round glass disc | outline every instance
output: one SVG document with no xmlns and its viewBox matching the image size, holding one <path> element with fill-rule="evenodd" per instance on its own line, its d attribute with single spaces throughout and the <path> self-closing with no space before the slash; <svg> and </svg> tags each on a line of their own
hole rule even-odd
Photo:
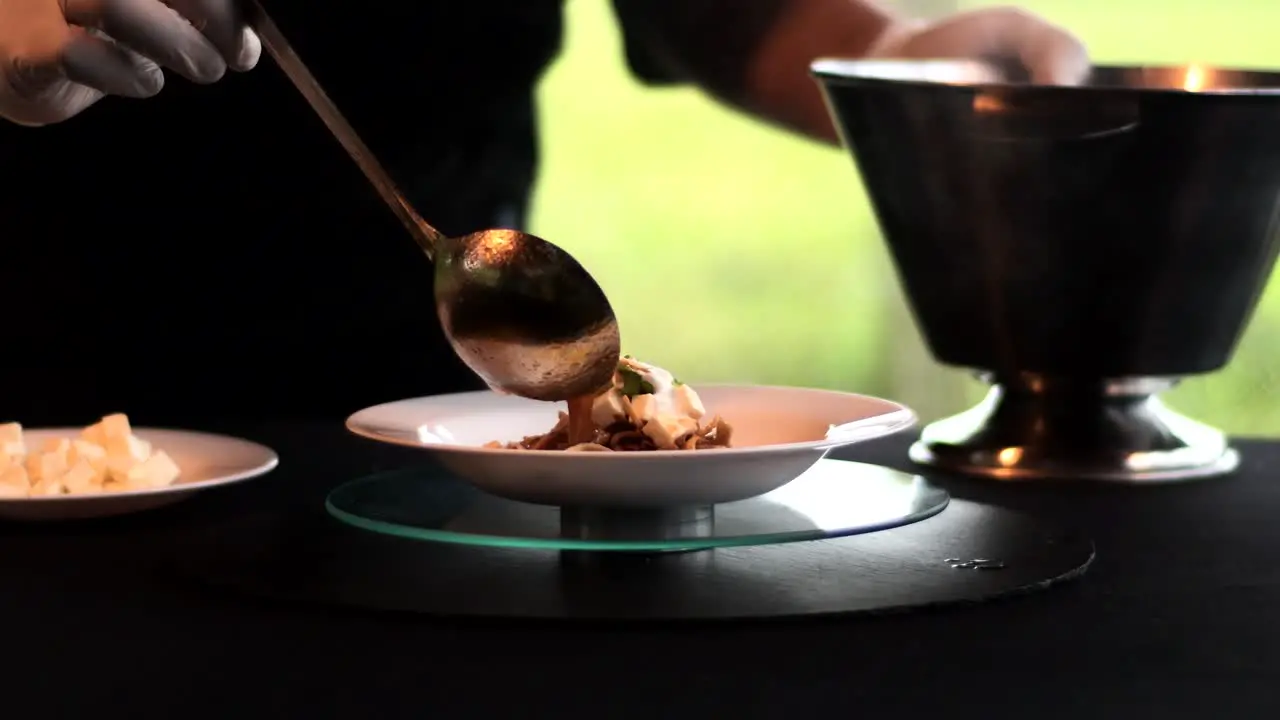
<svg viewBox="0 0 1280 720">
<path fill-rule="evenodd" d="M 374 475 L 344 484 L 330 493 L 325 504 L 328 512 L 340 521 L 373 532 L 431 542 L 495 547 L 601 551 L 680 551 L 793 542 L 853 535 L 901 526 L 933 516 L 946 507 L 949 496 L 920 477 L 877 466 L 834 460 L 823 460 L 791 483 L 757 498 L 717 506 L 658 510 L 613 510 L 593 508 L 563 508 L 527 504 L 491 496 L 437 468 L 419 468 Z"/>
</svg>

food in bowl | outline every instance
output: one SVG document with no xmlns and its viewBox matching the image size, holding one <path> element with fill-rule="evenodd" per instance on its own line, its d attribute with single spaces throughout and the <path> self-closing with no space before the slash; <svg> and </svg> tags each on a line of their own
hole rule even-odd
<svg viewBox="0 0 1280 720">
<path fill-rule="evenodd" d="M 710 450 L 730 447 L 733 428 L 718 415 L 703 423 L 707 413 L 697 392 L 665 370 L 625 355 L 619 361 L 610 387 L 598 395 L 572 399 L 567 403 L 569 411 L 560 413 L 557 423 L 546 433 L 526 437 L 516 442 L 491 441 L 485 447 L 520 450 L 582 452 L 624 452 L 670 450 Z"/>
<path fill-rule="evenodd" d="M 0 424 L 0 498 L 45 497 L 92 494 L 156 489 L 170 486 L 181 476 L 181 470 L 168 454 L 136 436 L 126 415 L 118 413 L 104 416 L 100 421 L 81 430 L 78 437 L 49 438 L 37 449 L 28 447 L 22 424 L 15 422 Z"/>
</svg>

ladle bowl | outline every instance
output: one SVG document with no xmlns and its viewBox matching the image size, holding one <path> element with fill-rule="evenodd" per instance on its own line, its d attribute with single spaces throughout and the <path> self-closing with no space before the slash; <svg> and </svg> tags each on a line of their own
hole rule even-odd
<svg viewBox="0 0 1280 720">
<path fill-rule="evenodd" d="M 918 325 L 936 360 L 976 371 L 994 384 L 986 400 L 972 411 L 928 426 L 911 454 L 918 462 L 995 478 L 1069 477 L 1130 481 L 1170 480 L 1226 474 L 1238 460 L 1221 433 L 1171 412 L 1155 396 L 1180 378 L 1217 371 L 1228 363 L 1273 268 L 1280 245 L 1280 74 L 1201 67 L 1098 67 L 1078 86 L 1042 86 L 1011 82 L 997 66 L 971 61 L 822 61 L 813 66 L 841 136 L 852 154 Z"/>
<path fill-rule="evenodd" d="M 443 239 L 436 245 L 434 291 L 442 327 L 457 355 L 493 389 L 536 400 L 556 401 L 592 395 L 611 383 L 620 353 L 620 336 L 616 318 L 605 294 L 586 269 L 562 248 L 528 233 L 502 229 L 478 232 L 459 238 Z"/>
</svg>

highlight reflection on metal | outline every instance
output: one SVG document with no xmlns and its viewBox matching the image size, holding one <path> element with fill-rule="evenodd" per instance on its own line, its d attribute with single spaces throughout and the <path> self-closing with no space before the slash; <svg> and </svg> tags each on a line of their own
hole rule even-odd
<svg viewBox="0 0 1280 720">
<path fill-rule="evenodd" d="M 1200 92 L 1204 90 L 1206 86 L 1206 72 L 1204 68 L 1194 65 L 1187 67 L 1182 87 L 1189 92 Z"/>
<path fill-rule="evenodd" d="M 1155 396 L 1180 378 L 1217 371 L 1228 363 L 1276 261 L 1280 241 L 1280 74 L 1205 67 L 1098 67 L 1078 86 L 1039 86 L 1018 82 L 996 66 L 970 61 L 820 61 L 813 66 L 837 126 L 854 158 L 920 329 L 938 362 L 977 370 L 995 386 L 978 408 L 927 427 L 911 458 L 922 463 L 993 478 L 1086 478 L 1139 482 L 1228 474 L 1239 461 L 1221 433 L 1167 410 Z"/>
<path fill-rule="evenodd" d="M 978 570 L 982 571 L 999 570 L 1004 569 L 1007 567 L 1002 561 L 987 559 L 979 559 L 965 560 L 958 558 L 948 558 L 944 562 L 954 569 Z"/>
<path fill-rule="evenodd" d="M 1044 477 L 1153 482 L 1213 476 L 1233 471 L 1239 458 L 1222 433 L 1168 409 L 1151 388 L 1140 385 L 1121 386 L 1121 391 L 1102 387 L 1103 381 L 1088 383 L 1061 382 L 1031 375 L 1016 382 L 995 384 L 978 407 L 927 426 L 910 451 L 912 461 L 962 472 L 1010 480 Z M 1172 381 L 1164 381 L 1162 389 L 1172 386 Z"/>
<path fill-rule="evenodd" d="M 316 80 L 257 0 L 249 3 L 252 22 L 270 54 L 345 149 L 434 264 L 437 309 L 446 334 L 459 357 L 493 389 L 539 400 L 566 400 L 600 390 L 610 383 L 621 350 L 616 318 L 606 296 L 588 272 L 567 252 L 537 236 L 511 229 L 485 230 L 457 238 L 448 238 L 419 217 L 390 176 Z"/>
<path fill-rule="evenodd" d="M 909 524 L 940 513 L 950 500 L 946 492 L 915 476 L 876 466 L 825 459 L 785 487 L 758 498 L 711 507 L 672 508 L 642 512 L 604 508 L 558 508 L 509 501 L 485 494 L 439 470 L 413 470 L 378 475 L 349 483 L 331 492 L 325 506 L 340 521 L 375 532 L 434 542 L 505 547 L 630 552 L 666 552 L 783 543 L 860 534 Z"/>
</svg>

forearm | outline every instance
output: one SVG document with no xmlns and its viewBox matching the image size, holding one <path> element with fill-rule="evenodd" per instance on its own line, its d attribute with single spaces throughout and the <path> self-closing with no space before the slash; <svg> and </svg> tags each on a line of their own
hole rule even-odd
<svg viewBox="0 0 1280 720">
<path fill-rule="evenodd" d="M 744 63 L 745 74 L 735 87 L 726 83 L 720 88 L 708 83 L 707 89 L 729 102 L 758 117 L 818 139 L 835 143 L 838 139 L 818 86 L 809 73 L 813 59 L 826 56 L 860 57 L 866 54 L 884 31 L 898 21 L 892 13 L 863 0 L 785 0 L 786 10 Z"/>
<path fill-rule="evenodd" d="M 821 140 L 838 141 L 818 88 L 808 72 L 811 61 L 822 56 L 863 57 L 886 29 L 900 20 L 892 13 L 868 0 L 645 0 L 651 8 L 645 20 L 659 54 L 673 72 L 695 83 L 723 101 L 759 118 Z"/>
</svg>

